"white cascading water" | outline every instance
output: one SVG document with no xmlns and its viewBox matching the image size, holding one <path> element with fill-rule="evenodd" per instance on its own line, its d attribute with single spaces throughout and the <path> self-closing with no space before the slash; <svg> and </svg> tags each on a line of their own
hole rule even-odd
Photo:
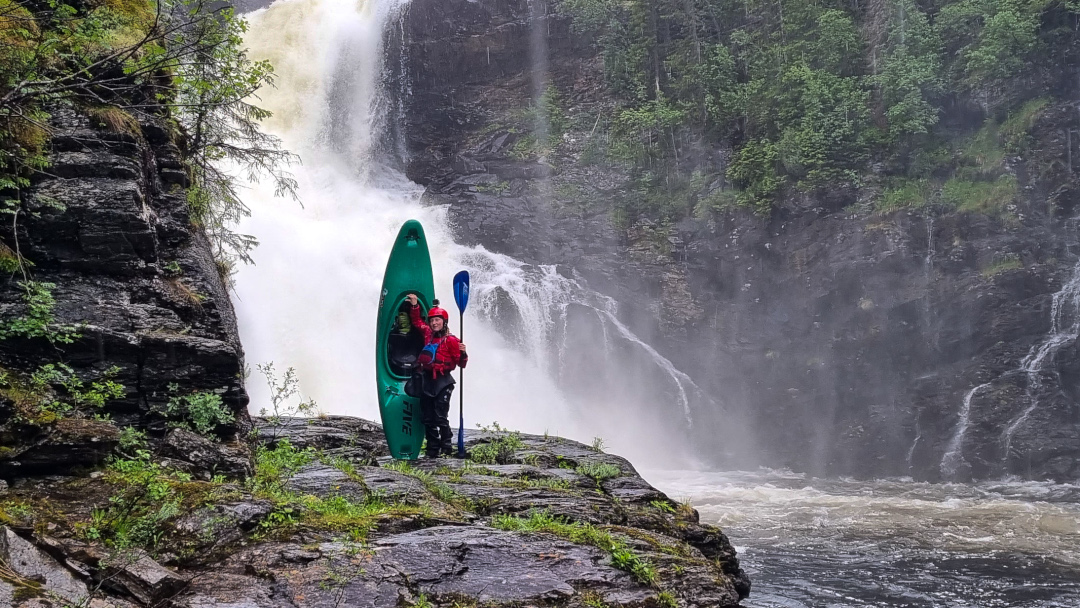
<svg viewBox="0 0 1080 608">
<path fill-rule="evenodd" d="M 278 369 L 295 367 L 305 397 L 315 399 L 324 412 L 379 419 L 374 386 L 374 320 L 383 270 L 397 230 L 406 219 L 418 218 L 425 227 L 432 253 L 437 295 L 453 313 L 450 278 L 463 267 L 472 273 L 473 295 L 465 321 L 464 341 L 472 354 L 464 382 L 467 428 L 493 422 L 532 433 L 548 432 L 589 442 L 597 435 L 619 453 L 649 462 L 672 461 L 670 445 L 679 445 L 662 428 L 685 432 L 691 417 L 689 394 L 701 395 L 693 381 L 616 319 L 614 301 L 586 289 L 580 279 L 565 277 L 554 268 L 527 265 L 509 257 L 455 244 L 446 226 L 444 209 L 419 204 L 420 187 L 378 162 L 378 147 L 389 109 L 381 87 L 385 68 L 381 46 L 385 27 L 400 18 L 408 0 L 281 0 L 250 15 L 246 42 L 252 59 L 270 59 L 277 75 L 276 88 L 260 92 L 260 104 L 275 113 L 263 126 L 301 157 L 304 165 L 294 168 L 304 206 L 274 196 L 270 186 L 256 185 L 243 197 L 254 213 L 238 229 L 260 238 L 254 265 L 241 269 L 236 279 L 236 309 L 248 364 L 273 361 Z M 657 368 L 663 392 L 672 395 L 675 403 L 626 403 L 632 390 L 588 390 L 587 404 L 571 390 L 561 390 L 570 306 L 594 310 L 605 335 L 617 336 Z M 516 336 L 501 336 L 494 321 L 501 298 L 512 300 L 520 317 Z M 247 380 L 254 412 L 268 402 L 269 392 L 258 377 Z M 611 346 L 606 338 L 591 346 L 598 365 L 611 365 Z M 677 408 L 686 425 L 666 423 L 665 407 Z M 461 334 L 454 313 L 450 329 Z"/>
<path fill-rule="evenodd" d="M 1053 295 L 1050 314 L 1051 328 L 1045 339 L 1031 347 L 1028 353 L 1020 362 L 1019 366 L 1004 375 L 1024 374 L 1026 381 L 1025 394 L 1028 400 L 1028 406 L 1010 422 L 1001 435 L 1002 460 L 1006 465 L 1009 461 L 1013 438 L 1039 406 L 1043 387 L 1043 375 L 1061 349 L 1076 342 L 1080 335 L 1080 261 L 1074 267 L 1070 279 Z M 969 425 L 972 398 L 980 391 L 993 383 L 984 383 L 973 388 L 965 396 L 954 432 L 940 463 L 940 470 L 944 478 L 952 480 L 965 460 L 963 456 L 963 440 Z"/>
<path fill-rule="evenodd" d="M 965 462 L 963 455 L 963 443 L 970 423 L 971 403 L 976 394 L 991 384 L 985 383 L 973 388 L 965 395 L 953 435 L 948 444 L 939 467 L 940 471 L 944 479 L 951 479 L 955 477 L 960 468 Z"/>
<path fill-rule="evenodd" d="M 1075 343 L 1080 335 L 1080 261 L 1074 268 L 1071 277 L 1059 291 L 1053 295 L 1051 310 L 1051 331 L 1043 342 L 1032 347 L 1027 356 L 1022 360 L 1018 371 L 1023 372 L 1027 378 L 1027 386 L 1026 393 L 1030 401 L 1028 407 L 1017 417 L 1013 420 L 1002 434 L 1003 460 L 1008 461 L 1013 436 L 1024 424 L 1039 404 L 1043 381 L 1042 376 L 1047 364 L 1052 363 L 1056 355 L 1063 347 Z"/>
</svg>

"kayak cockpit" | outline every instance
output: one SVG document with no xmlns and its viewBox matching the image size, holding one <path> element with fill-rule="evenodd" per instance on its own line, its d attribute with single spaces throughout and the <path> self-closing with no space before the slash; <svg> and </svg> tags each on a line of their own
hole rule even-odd
<svg viewBox="0 0 1080 608">
<path fill-rule="evenodd" d="M 387 357 L 391 373 L 396 376 L 403 379 L 410 377 L 417 366 L 418 357 L 425 344 L 423 332 L 413 327 L 409 318 L 408 305 L 402 301 L 392 322 L 387 341 Z"/>
</svg>

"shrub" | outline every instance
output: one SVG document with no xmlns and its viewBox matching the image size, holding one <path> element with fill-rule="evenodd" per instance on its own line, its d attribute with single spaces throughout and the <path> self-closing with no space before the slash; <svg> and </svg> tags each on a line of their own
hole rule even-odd
<svg viewBox="0 0 1080 608">
<path fill-rule="evenodd" d="M 210 436 L 220 425 L 229 424 L 235 421 L 235 414 L 225 406 L 220 395 L 210 392 L 198 392 L 185 395 L 171 397 L 166 407 L 166 415 L 173 419 L 176 425 L 191 429 L 204 436 Z M 170 391 L 176 391 L 176 385 L 170 385 Z"/>
<path fill-rule="evenodd" d="M 26 280 L 17 284 L 24 290 L 22 298 L 26 310 L 25 314 L 0 323 L 0 341 L 14 337 L 33 338 L 44 338 L 53 344 L 71 344 L 80 335 L 76 327 L 69 325 L 56 325 L 54 314 L 55 300 L 52 293 L 55 284 Z"/>
<path fill-rule="evenodd" d="M 495 422 L 492 428 L 484 428 L 485 431 L 496 433 L 498 436 L 488 442 L 472 447 L 468 453 L 469 458 L 477 464 L 508 464 L 514 461 L 516 451 L 523 448 L 524 444 L 520 437 L 520 433 L 505 431 Z"/>
</svg>

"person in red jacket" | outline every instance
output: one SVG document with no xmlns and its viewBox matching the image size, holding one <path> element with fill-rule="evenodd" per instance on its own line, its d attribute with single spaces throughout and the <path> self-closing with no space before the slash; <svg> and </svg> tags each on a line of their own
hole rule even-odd
<svg viewBox="0 0 1080 608">
<path fill-rule="evenodd" d="M 439 454 L 450 455 L 454 454 L 452 430 L 448 418 L 451 397 L 454 387 L 454 380 L 451 373 L 456 367 L 464 368 L 468 361 L 466 346 L 455 336 L 448 332 L 449 313 L 438 306 L 438 300 L 433 301 L 434 306 L 428 311 L 427 322 L 422 319 L 416 296 L 411 294 L 407 298 L 412 326 L 423 333 L 426 345 L 436 345 L 435 356 L 429 361 L 423 362 L 418 373 L 423 373 L 423 394 L 420 398 L 422 420 L 426 427 L 427 457 L 436 458 Z"/>
</svg>

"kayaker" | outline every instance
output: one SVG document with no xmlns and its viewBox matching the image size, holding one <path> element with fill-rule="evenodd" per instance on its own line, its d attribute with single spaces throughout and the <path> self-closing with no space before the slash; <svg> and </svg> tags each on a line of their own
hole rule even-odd
<svg viewBox="0 0 1080 608">
<path fill-rule="evenodd" d="M 468 360 L 465 344 L 448 331 L 449 313 L 438 306 L 438 300 L 433 301 L 434 306 L 428 311 L 426 324 L 421 315 L 416 296 L 411 294 L 407 296 L 410 319 L 414 330 L 419 329 L 423 334 L 427 351 L 431 345 L 435 345 L 435 354 L 429 359 L 422 356 L 420 360 L 420 371 L 423 375 L 423 393 L 420 399 L 422 420 L 426 427 L 427 457 L 432 458 L 454 454 L 452 430 L 448 418 L 451 397 L 454 387 L 454 380 L 451 373 L 456 367 L 464 368 Z"/>
</svg>

